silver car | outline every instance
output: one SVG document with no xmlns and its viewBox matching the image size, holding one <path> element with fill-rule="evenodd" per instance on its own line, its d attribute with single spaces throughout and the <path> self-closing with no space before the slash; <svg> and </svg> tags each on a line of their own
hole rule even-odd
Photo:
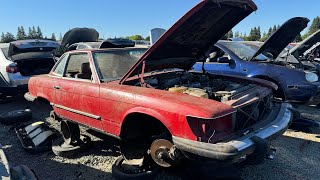
<svg viewBox="0 0 320 180">
<path fill-rule="evenodd" d="M 16 41 L 9 43 L 1 43 L 0 46 L 0 96 L 10 95 L 14 95 L 27 91 L 27 86 L 29 78 L 34 75 L 45 74 L 49 72 L 54 65 L 54 61 L 52 57 L 52 51 L 60 46 L 57 42 L 49 40 L 42 40 L 34 39 L 32 40 L 24 40 Z"/>
</svg>

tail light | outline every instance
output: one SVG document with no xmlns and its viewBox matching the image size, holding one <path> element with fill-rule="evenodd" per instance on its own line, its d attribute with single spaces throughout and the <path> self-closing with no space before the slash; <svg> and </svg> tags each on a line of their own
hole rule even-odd
<svg viewBox="0 0 320 180">
<path fill-rule="evenodd" d="M 19 72 L 19 69 L 16 64 L 11 64 L 7 66 L 6 67 L 6 72 L 11 73 L 15 73 Z"/>
<path fill-rule="evenodd" d="M 201 118 L 188 116 L 187 119 L 189 125 L 194 134 L 197 136 L 197 140 L 201 142 L 206 142 L 211 143 L 216 142 L 220 140 L 227 134 L 231 133 L 234 129 L 234 125 L 233 121 L 232 114 L 228 114 L 228 115 L 218 117 L 218 118 L 205 119 Z"/>
</svg>

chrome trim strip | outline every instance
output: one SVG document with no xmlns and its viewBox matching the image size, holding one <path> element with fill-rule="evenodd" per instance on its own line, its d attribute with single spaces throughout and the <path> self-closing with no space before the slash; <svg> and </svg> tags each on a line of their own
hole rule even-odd
<svg viewBox="0 0 320 180">
<path fill-rule="evenodd" d="M 102 117 L 98 116 L 88 113 L 81 111 L 66 107 L 61 105 L 50 103 L 51 105 L 57 107 L 57 108 L 65 110 L 71 112 L 81 115 L 95 119 L 100 120 L 101 118 Z"/>
</svg>

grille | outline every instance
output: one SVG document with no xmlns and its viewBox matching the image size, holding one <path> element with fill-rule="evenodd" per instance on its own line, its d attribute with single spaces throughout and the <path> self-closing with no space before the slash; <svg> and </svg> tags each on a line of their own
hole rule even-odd
<svg viewBox="0 0 320 180">
<path fill-rule="evenodd" d="M 235 116 L 235 131 L 240 130 L 242 130 L 248 128 L 253 125 L 261 121 L 262 121 L 263 116 L 270 111 L 272 104 L 272 95 L 269 95 L 265 97 L 260 99 L 260 100 L 247 106 L 240 108 L 237 109 L 237 112 Z"/>
</svg>

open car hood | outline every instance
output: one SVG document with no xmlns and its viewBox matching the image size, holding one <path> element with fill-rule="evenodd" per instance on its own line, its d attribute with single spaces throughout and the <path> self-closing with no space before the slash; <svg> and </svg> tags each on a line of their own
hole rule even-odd
<svg viewBox="0 0 320 180">
<path fill-rule="evenodd" d="M 242 20 L 258 8 L 256 6 L 251 0 L 203 0 L 179 20 L 167 31 L 162 35 L 159 39 L 140 59 L 129 71 L 122 79 L 121 82 L 125 81 L 127 78 L 141 73 L 143 64 L 145 64 L 144 72 L 148 72 L 172 68 L 178 68 L 188 70 L 190 70 L 195 63 L 220 39 L 229 31 Z"/>
<path fill-rule="evenodd" d="M 276 58 L 277 58 L 282 51 L 287 47 L 289 43 L 293 41 L 298 34 L 304 29 L 306 28 L 309 21 L 309 19 L 301 17 L 296 17 L 287 21 L 275 32 L 269 37 L 250 60 L 254 59 L 256 57 L 260 54 L 271 53 L 275 59 Z"/>
<path fill-rule="evenodd" d="M 320 41 L 320 30 L 318 30 L 318 31 L 308 37 L 304 40 L 298 45 L 292 48 L 289 52 L 289 54 L 294 56 L 297 60 L 298 59 L 305 54 L 303 53 L 305 52 L 309 49 L 314 45 Z"/>
<path fill-rule="evenodd" d="M 61 44 L 62 46 L 66 47 L 75 43 L 84 42 L 93 42 L 98 41 L 99 35 L 99 34 L 95 29 L 89 28 L 74 28 L 65 33 L 65 34 L 63 37 Z"/>
</svg>

